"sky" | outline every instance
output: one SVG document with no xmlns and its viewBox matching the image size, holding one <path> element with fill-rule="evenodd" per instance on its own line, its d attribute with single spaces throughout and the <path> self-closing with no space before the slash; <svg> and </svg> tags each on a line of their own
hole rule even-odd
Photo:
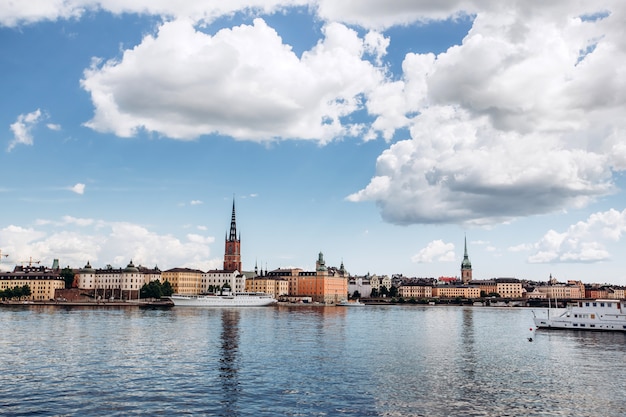
<svg viewBox="0 0 626 417">
<path fill-rule="evenodd" d="M 343 265 L 352 274 L 401 274 L 414 277 L 459 276 L 465 240 L 475 279 L 506 277 L 543 281 L 550 279 L 626 285 L 626 116 L 626 3 L 622 1 L 442 0 L 239 0 L 226 2 L 215 0 L 34 0 L 26 2 L 0 1 L 0 270 L 30 263 L 51 266 L 55 258 L 64 266 L 122 267 L 129 263 L 158 268 L 190 267 L 205 270 L 222 268 L 224 246 L 234 200 L 244 270 L 297 267 L 312 271 L 320 251 L 329 266 Z"/>
</svg>

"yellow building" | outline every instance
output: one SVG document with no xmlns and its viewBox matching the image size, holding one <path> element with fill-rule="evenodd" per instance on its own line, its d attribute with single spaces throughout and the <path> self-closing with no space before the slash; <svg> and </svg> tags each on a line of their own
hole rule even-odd
<svg viewBox="0 0 626 417">
<path fill-rule="evenodd" d="M 289 281 L 284 278 L 266 276 L 256 277 L 246 279 L 246 292 L 260 292 L 272 295 L 275 299 L 284 295 L 288 295 L 289 291 Z"/>
<path fill-rule="evenodd" d="M 481 292 L 487 295 L 496 293 L 503 298 L 522 298 L 523 294 L 523 290 L 521 282 L 515 278 L 494 278 L 496 279 L 484 280 L 472 280 L 469 284 L 479 287 Z"/>
<path fill-rule="evenodd" d="M 199 294 L 205 291 L 203 281 L 203 271 L 189 268 L 174 268 L 162 272 L 161 275 L 163 282 L 168 281 L 172 287 L 174 293 L 179 294 Z"/>
<path fill-rule="evenodd" d="M 398 293 L 400 297 L 407 299 L 412 299 L 410 298 L 419 299 L 428 298 L 432 297 L 432 293 L 433 287 L 426 285 L 403 285 L 398 288 Z"/>
<path fill-rule="evenodd" d="M 326 266 L 323 255 L 320 251 L 316 265 L 316 272 L 303 271 L 298 274 L 298 296 L 311 297 L 312 301 L 328 304 L 338 303 L 348 297 L 348 282 L 347 278 L 334 271 L 330 272 Z"/>
<path fill-rule="evenodd" d="M 54 270 L 44 267 L 37 267 L 27 266 L 29 267 L 16 266 L 13 272 L 4 272 L 0 273 L 0 291 L 28 285 L 31 291 L 31 295 L 22 299 L 33 301 L 47 301 L 55 299 L 55 290 L 65 288 L 65 283 L 64 278 L 59 275 L 59 269 Z"/>
<path fill-rule="evenodd" d="M 437 286 L 432 288 L 432 296 L 440 298 L 480 298 L 480 288 L 477 286 L 467 286 L 445 285 Z"/>
</svg>

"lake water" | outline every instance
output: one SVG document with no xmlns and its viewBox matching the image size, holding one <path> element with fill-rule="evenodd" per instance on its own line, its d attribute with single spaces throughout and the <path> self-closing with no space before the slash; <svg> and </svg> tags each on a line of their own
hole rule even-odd
<svg viewBox="0 0 626 417">
<path fill-rule="evenodd" d="M 193 309 L 71 308 L 38 306 L 0 308 L 0 414 L 20 416 L 202 415 L 221 416 L 626 416 L 626 334 L 544 331 L 531 332 L 532 314 L 531 309 L 467 307 L 369 306 L 361 308 L 323 307 L 283 307 L 231 309 Z"/>
</svg>

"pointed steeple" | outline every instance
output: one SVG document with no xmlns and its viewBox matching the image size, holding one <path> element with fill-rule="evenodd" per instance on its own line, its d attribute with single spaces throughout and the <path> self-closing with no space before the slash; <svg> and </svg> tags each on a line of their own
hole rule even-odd
<svg viewBox="0 0 626 417">
<path fill-rule="evenodd" d="M 232 242 L 237 240 L 236 222 L 235 201 L 233 197 L 232 212 L 230 230 L 230 234 L 228 240 Z"/>
<path fill-rule="evenodd" d="M 469 259 L 467 248 L 467 240 L 465 235 L 464 244 L 464 255 L 463 260 L 461 264 L 461 277 L 463 283 L 467 283 L 472 280 L 472 267 L 471 263 Z"/>
<path fill-rule="evenodd" d="M 236 223 L 235 201 L 233 196 L 232 212 L 230 228 L 230 232 L 226 234 L 224 261 L 224 270 L 229 271 L 237 271 L 241 272 L 241 253 L 240 240 L 237 236 Z"/>
</svg>

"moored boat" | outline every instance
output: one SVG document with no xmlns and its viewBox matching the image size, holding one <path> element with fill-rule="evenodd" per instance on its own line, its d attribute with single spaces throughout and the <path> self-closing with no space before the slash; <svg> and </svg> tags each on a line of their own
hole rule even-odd
<svg viewBox="0 0 626 417">
<path fill-rule="evenodd" d="M 365 306 L 365 304 L 360 302 L 361 301 L 357 300 L 351 302 L 347 300 L 343 300 L 336 304 L 337 306 L 350 307 L 358 307 Z"/>
<path fill-rule="evenodd" d="M 566 308 L 548 308 L 541 316 L 537 316 L 533 310 L 535 327 L 539 329 L 564 329 L 585 330 L 608 331 L 617 331 L 626 332 L 626 301 L 622 300 L 606 299 L 598 299 L 594 300 L 582 300 L 569 303 Z"/>
<path fill-rule="evenodd" d="M 247 292 L 245 293 L 230 293 L 222 295 L 209 294 L 205 295 L 194 295 L 174 294 L 169 297 L 175 306 L 190 307 L 250 307 L 269 306 L 277 303 L 277 300 L 271 295 L 264 293 L 255 293 Z"/>
</svg>

